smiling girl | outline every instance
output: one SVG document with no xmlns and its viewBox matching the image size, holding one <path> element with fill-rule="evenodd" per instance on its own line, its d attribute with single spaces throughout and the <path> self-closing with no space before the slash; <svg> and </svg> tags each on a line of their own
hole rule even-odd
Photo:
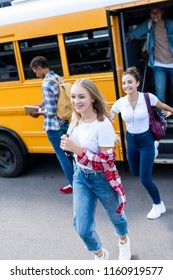
<svg viewBox="0 0 173 280">
<path fill-rule="evenodd" d="M 138 91 L 138 88 L 140 84 L 140 75 L 135 67 L 130 67 L 123 73 L 122 78 L 122 87 L 126 95 L 115 102 L 111 109 L 112 119 L 113 119 L 120 113 L 126 125 L 126 130 L 127 152 L 128 160 L 130 169 L 133 175 L 140 176 L 141 181 L 143 185 L 146 189 L 152 200 L 153 204 L 151 211 L 148 213 L 147 218 L 150 219 L 155 219 L 161 216 L 161 214 L 165 213 L 166 209 L 164 204 L 161 200 L 158 188 L 153 182 L 151 177 L 154 161 L 154 138 L 151 131 L 149 129 L 149 116 L 148 112 L 147 107 L 143 93 Z M 173 112 L 173 108 L 163 103 L 153 94 L 149 93 L 150 102 L 151 106 L 156 106 L 158 109 L 168 111 L 168 113 Z"/>
<path fill-rule="evenodd" d="M 74 110 L 73 120 L 68 131 L 69 139 L 65 134 L 61 138 L 61 148 L 74 153 L 76 164 L 73 180 L 73 194 L 74 216 L 74 227 L 89 251 L 93 252 L 95 256 L 95 260 L 106 260 L 110 257 L 107 250 L 102 248 L 102 244 L 95 228 L 95 215 L 97 200 L 99 200 L 113 225 L 117 236 L 119 237 L 119 259 L 129 260 L 131 258 L 130 245 L 130 240 L 126 233 L 128 233 L 126 217 L 123 211 L 126 203 L 125 193 L 118 172 L 114 163 L 115 157 L 114 147 L 116 136 L 110 119 L 110 115 L 103 97 L 93 82 L 88 79 L 78 79 L 73 85 L 71 91 L 71 100 Z M 121 203 L 119 201 L 120 197 Z"/>
</svg>

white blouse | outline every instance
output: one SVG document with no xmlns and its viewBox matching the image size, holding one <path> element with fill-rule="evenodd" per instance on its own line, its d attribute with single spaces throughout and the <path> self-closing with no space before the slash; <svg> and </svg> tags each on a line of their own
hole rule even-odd
<svg viewBox="0 0 173 280">
<path fill-rule="evenodd" d="M 135 107 L 135 109 L 133 109 L 127 98 L 127 95 L 119 99 L 113 104 L 112 109 L 116 114 L 121 113 L 121 116 L 124 121 L 126 125 L 126 130 L 130 133 L 142 133 L 148 130 L 149 128 L 149 116 L 146 103 L 145 100 L 143 92 L 139 92 L 139 95 L 137 103 Z M 155 106 L 158 100 L 158 98 L 154 95 L 150 93 L 149 94 L 149 95 L 151 106 Z"/>
</svg>

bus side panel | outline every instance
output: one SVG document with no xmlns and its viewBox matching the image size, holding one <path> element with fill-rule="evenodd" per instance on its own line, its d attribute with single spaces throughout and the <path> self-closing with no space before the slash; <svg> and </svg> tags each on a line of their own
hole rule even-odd
<svg viewBox="0 0 173 280">
<path fill-rule="evenodd" d="M 50 18 L 46 18 L 37 20 L 20 23 L 16 23 L 12 25 L 3 26 L 1 30 L 1 35 L 0 42 L 6 42 L 7 40 L 25 40 L 23 39 L 45 36 L 52 34 L 61 34 L 75 31 L 80 30 L 85 30 L 95 28 L 106 27 L 106 17 L 104 8 L 100 8 L 100 9 L 69 14 L 65 15 L 55 16 Z M 10 34 L 9 39 L 5 35 Z"/>
<path fill-rule="evenodd" d="M 29 153 L 46 153 L 53 152 L 52 147 L 49 142 L 46 134 L 43 130 L 43 115 L 36 119 L 29 116 L 25 114 L 24 105 L 40 104 L 42 99 L 41 94 L 41 83 L 37 84 L 27 84 L 21 83 L 20 85 L 16 86 L 1 87 L 0 90 L 1 105 L 0 114 L 0 126 L 4 127 L 16 132 L 20 137 L 23 141 Z"/>
</svg>

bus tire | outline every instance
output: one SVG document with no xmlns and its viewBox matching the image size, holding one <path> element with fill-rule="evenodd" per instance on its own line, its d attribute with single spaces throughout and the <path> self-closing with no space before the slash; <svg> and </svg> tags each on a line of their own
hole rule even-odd
<svg viewBox="0 0 173 280">
<path fill-rule="evenodd" d="M 14 139 L 8 135 L 4 134 L 1 134 L 0 137 L 0 177 L 4 177 L 8 178 L 12 177 L 16 177 L 21 174 L 25 165 L 24 160 L 25 162 L 24 156 L 20 147 Z"/>
</svg>

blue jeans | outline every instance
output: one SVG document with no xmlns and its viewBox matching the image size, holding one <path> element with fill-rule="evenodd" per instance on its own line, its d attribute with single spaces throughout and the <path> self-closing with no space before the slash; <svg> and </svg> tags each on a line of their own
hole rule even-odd
<svg viewBox="0 0 173 280">
<path fill-rule="evenodd" d="M 127 223 L 125 214 L 117 214 L 116 211 L 119 205 L 118 196 L 116 192 L 110 184 L 102 171 L 87 171 L 82 171 L 78 168 L 76 168 L 74 173 L 73 182 L 73 196 L 74 218 L 74 226 L 77 232 L 85 244 L 88 250 L 93 252 L 97 252 L 101 249 L 102 245 L 99 237 L 95 229 L 95 220 L 94 220 L 96 209 L 97 200 L 99 199 L 105 211 L 113 225 L 118 236 L 125 236 L 127 233 Z"/>
<path fill-rule="evenodd" d="M 159 193 L 158 189 L 154 183 L 153 183 L 151 178 L 154 161 L 154 152 L 155 154 L 154 145 L 154 139 L 152 134 L 148 129 L 148 131 L 138 134 L 132 134 L 127 131 L 126 133 L 127 147 L 127 151 L 129 166 L 131 171 L 134 176 L 140 176 L 141 181 L 143 185 L 146 189 L 152 199 L 154 204 L 158 204 L 161 202 Z"/>
<path fill-rule="evenodd" d="M 171 88 L 173 88 L 173 68 L 157 67 L 157 66 L 153 68 L 154 79 L 155 89 L 155 94 L 161 102 L 166 103 L 166 95 L 165 97 L 166 91 L 166 87 L 168 74 L 171 82 Z M 171 106 L 173 106 L 173 94 L 172 92 L 171 101 Z"/>
<path fill-rule="evenodd" d="M 59 162 L 62 168 L 66 178 L 68 182 L 72 187 L 73 184 L 73 167 L 72 163 L 70 159 L 60 147 L 60 143 L 61 137 L 63 134 L 66 134 L 68 128 L 68 124 L 65 123 L 60 129 L 56 131 L 52 130 L 47 131 L 48 138 L 51 143 L 53 147 Z"/>
</svg>

